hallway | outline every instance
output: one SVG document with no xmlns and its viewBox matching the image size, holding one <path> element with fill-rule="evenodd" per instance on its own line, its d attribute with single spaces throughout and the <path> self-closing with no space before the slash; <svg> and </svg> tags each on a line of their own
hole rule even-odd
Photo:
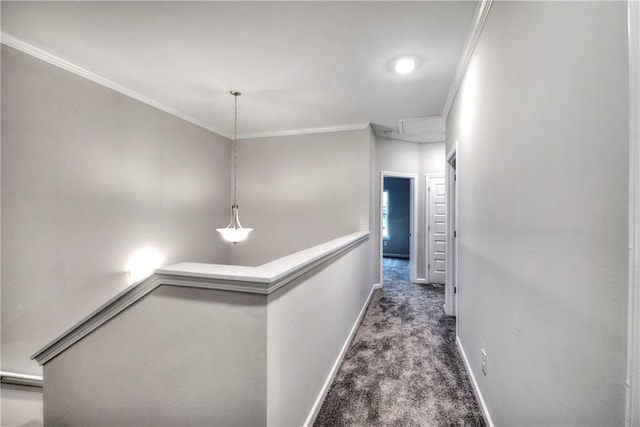
<svg viewBox="0 0 640 427">
<path fill-rule="evenodd" d="M 399 425 L 406 426 L 485 425 L 481 411 L 475 399 L 470 382 L 455 344 L 455 318 L 443 315 L 444 287 L 440 285 L 419 285 L 409 282 L 409 265 L 407 260 L 384 258 L 384 288 L 375 292 L 361 324 L 329 391 L 314 426 L 356 426 L 373 425 L 382 426 Z"/>
</svg>

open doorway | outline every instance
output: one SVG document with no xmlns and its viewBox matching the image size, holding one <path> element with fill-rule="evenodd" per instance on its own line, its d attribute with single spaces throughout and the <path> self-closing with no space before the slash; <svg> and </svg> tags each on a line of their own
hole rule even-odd
<svg viewBox="0 0 640 427">
<path fill-rule="evenodd" d="M 457 293 L 458 283 L 458 248 L 457 241 L 458 219 L 458 186 L 457 173 L 458 145 L 456 140 L 455 146 L 447 154 L 447 159 L 445 180 L 447 208 L 446 213 L 446 251 L 447 255 L 446 259 L 445 284 L 445 314 L 454 316 L 458 315 Z"/>
<path fill-rule="evenodd" d="M 404 264 L 408 263 L 408 281 L 417 282 L 417 276 L 416 255 L 417 251 L 415 235 L 417 215 L 415 211 L 416 207 L 416 183 L 417 175 L 412 174 L 389 172 L 381 172 L 380 199 L 381 203 L 380 210 L 381 219 L 380 240 L 380 278 L 384 277 L 385 260 L 398 260 Z"/>
</svg>

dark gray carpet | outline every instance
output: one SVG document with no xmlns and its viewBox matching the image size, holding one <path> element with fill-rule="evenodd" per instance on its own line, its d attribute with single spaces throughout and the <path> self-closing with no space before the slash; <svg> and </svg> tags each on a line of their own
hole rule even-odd
<svg viewBox="0 0 640 427">
<path fill-rule="evenodd" d="M 416 285 L 408 281 L 408 260 L 384 259 L 384 289 L 375 291 L 369 307 L 314 423 L 314 427 L 333 426 L 437 426 L 463 425 L 484 426 L 484 421 L 455 342 L 455 318 L 447 316 L 443 312 L 444 287 L 440 285 Z"/>
</svg>

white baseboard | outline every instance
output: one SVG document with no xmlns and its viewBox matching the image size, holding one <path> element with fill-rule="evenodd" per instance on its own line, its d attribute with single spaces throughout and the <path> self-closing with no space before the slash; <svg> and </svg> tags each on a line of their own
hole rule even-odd
<svg viewBox="0 0 640 427">
<path fill-rule="evenodd" d="M 425 278 L 417 278 L 415 283 L 423 284 L 427 284 L 429 283 L 427 279 Z"/>
<path fill-rule="evenodd" d="M 331 369 L 327 378 L 317 397 L 315 402 L 308 415 L 303 426 L 308 427 L 312 426 L 325 399 L 327 393 L 339 368 L 364 315 L 369 305 L 374 290 L 380 288 L 381 284 L 374 284 L 356 320 L 353 325 L 351 330 L 347 337 L 333 366 Z"/>
<path fill-rule="evenodd" d="M 494 427 L 493 422 L 477 382 L 468 360 L 461 342 L 458 336 L 456 336 L 456 340 L 459 350 L 464 362 L 467 371 L 472 381 L 474 392 L 481 406 L 485 420 L 488 426 Z"/>
</svg>

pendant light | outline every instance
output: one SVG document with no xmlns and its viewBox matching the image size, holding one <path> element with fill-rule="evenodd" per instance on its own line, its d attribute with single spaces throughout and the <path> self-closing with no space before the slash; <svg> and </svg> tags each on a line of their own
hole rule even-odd
<svg viewBox="0 0 640 427">
<path fill-rule="evenodd" d="M 217 231 L 221 233 L 223 239 L 235 244 L 244 240 L 248 237 L 249 233 L 254 229 L 250 228 L 244 228 L 240 223 L 238 214 L 237 195 L 237 152 L 236 148 L 237 142 L 237 109 L 238 98 L 242 93 L 238 91 L 230 91 L 230 94 L 234 96 L 235 107 L 234 114 L 234 137 L 232 143 L 233 182 L 233 203 L 231 207 L 231 220 L 229 224 L 226 228 L 218 228 Z"/>
</svg>

